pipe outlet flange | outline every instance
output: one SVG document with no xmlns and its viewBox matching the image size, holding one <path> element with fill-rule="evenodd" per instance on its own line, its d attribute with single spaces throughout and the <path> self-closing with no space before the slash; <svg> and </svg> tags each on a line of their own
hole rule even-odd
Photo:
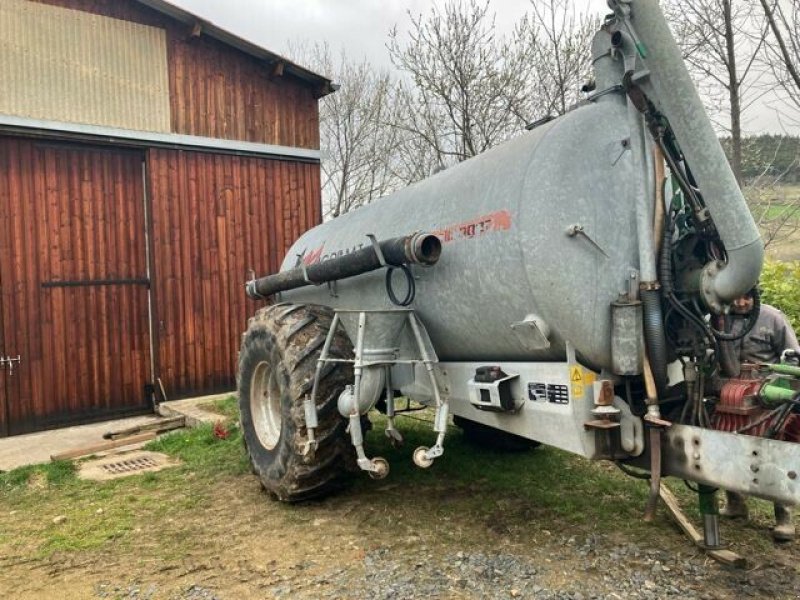
<svg viewBox="0 0 800 600">
<path fill-rule="evenodd" d="M 758 282 L 764 255 L 764 248 L 762 239 L 758 238 L 747 245 L 727 251 L 728 261 L 716 261 L 709 263 L 703 268 L 700 283 L 701 293 L 705 303 L 714 314 L 725 314 L 727 307 L 737 298 L 749 292 Z"/>
<path fill-rule="evenodd" d="M 704 266 L 701 273 L 701 280 L 700 291 L 704 302 L 711 312 L 715 314 L 724 314 L 724 303 L 717 293 L 715 287 L 715 281 L 726 265 L 723 261 L 714 261 Z"/>
</svg>

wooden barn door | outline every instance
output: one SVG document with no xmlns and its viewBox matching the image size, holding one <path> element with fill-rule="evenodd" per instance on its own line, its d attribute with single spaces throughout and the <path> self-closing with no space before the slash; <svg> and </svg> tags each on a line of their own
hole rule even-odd
<svg viewBox="0 0 800 600">
<path fill-rule="evenodd" d="M 0 137 L 0 297 L 2 316 L 0 356 L 20 360 L 0 369 L 0 386 L 5 394 L 5 435 L 145 411 L 150 405 L 144 388 L 151 379 L 148 297 L 149 290 L 145 225 L 145 194 L 141 153 Z"/>
</svg>

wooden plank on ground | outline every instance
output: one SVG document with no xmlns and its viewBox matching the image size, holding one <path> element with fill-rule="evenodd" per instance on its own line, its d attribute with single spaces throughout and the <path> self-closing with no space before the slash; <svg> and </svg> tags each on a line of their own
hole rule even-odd
<svg viewBox="0 0 800 600">
<path fill-rule="evenodd" d="M 116 448 L 130 445 L 151 440 L 157 437 L 158 433 L 155 431 L 149 431 L 144 433 L 115 440 L 112 440 L 91 445 L 84 446 L 50 456 L 52 461 L 65 460 L 77 458 Z"/>
<path fill-rule="evenodd" d="M 116 439 L 148 431 L 154 431 L 161 433 L 180 428 L 185 427 L 185 417 L 181 416 L 135 426 L 120 430 L 113 431 L 109 431 L 103 434 L 103 439 Z"/>
<path fill-rule="evenodd" d="M 689 538 L 698 546 L 703 547 L 703 536 L 694 526 L 683 513 L 676 498 L 663 484 L 660 488 L 660 496 L 664 503 L 670 515 Z M 746 560 L 739 555 L 727 549 L 715 550 L 710 550 L 706 549 L 707 554 L 716 560 L 737 568 L 744 568 L 746 565 Z"/>
</svg>

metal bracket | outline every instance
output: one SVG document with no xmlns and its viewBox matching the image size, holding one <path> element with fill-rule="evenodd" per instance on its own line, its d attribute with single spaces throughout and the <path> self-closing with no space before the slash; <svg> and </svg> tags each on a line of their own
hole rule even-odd
<svg viewBox="0 0 800 600">
<path fill-rule="evenodd" d="M 320 285 L 309 278 L 307 270 L 307 266 L 302 259 L 303 255 L 301 254 L 297 254 L 298 262 L 303 274 L 304 281 L 309 284 L 314 285 Z"/>
<path fill-rule="evenodd" d="M 245 289 L 246 295 L 250 298 L 254 300 L 266 300 L 266 297 L 257 292 L 256 285 L 256 276 L 255 271 L 251 269 L 248 272 L 249 279 L 245 283 Z"/>
<path fill-rule="evenodd" d="M 375 235 L 370 233 L 367 236 L 371 243 L 372 247 L 375 252 L 381 266 L 384 267 L 388 266 L 379 243 L 376 238 Z"/>
<path fill-rule="evenodd" d="M 582 224 L 573 224 L 567 228 L 566 235 L 570 237 L 582 236 L 600 252 L 607 258 L 610 256 L 604 251 L 602 247 L 598 244 L 586 233 Z"/>
<path fill-rule="evenodd" d="M 645 46 L 640 39 L 633 26 L 631 20 L 631 0 L 612 0 L 609 4 L 617 16 L 619 22 L 623 25 L 633 42 L 638 55 L 643 59 L 647 58 L 647 51 Z"/>
<path fill-rule="evenodd" d="M 306 395 L 303 402 L 304 414 L 307 430 L 307 441 L 303 444 L 303 448 L 302 452 L 305 457 L 313 457 L 314 453 L 318 447 L 318 442 L 315 437 L 316 429 L 318 426 L 318 421 L 316 407 L 312 396 Z"/>
<path fill-rule="evenodd" d="M 621 84 L 617 84 L 608 88 L 594 92 L 587 96 L 587 101 L 593 102 L 602 97 L 608 95 L 616 93 L 625 93 L 625 88 Z"/>
<path fill-rule="evenodd" d="M 639 271 L 635 269 L 630 269 L 629 274 L 626 293 L 627 291 L 628 300 L 631 302 L 637 301 L 639 298 L 639 289 L 640 275 Z"/>
<path fill-rule="evenodd" d="M 0 367 L 4 366 L 8 367 L 9 374 L 13 374 L 14 368 L 14 363 L 21 364 L 21 356 L 18 354 L 16 358 L 8 356 L 4 357 L 0 357 Z"/>
<path fill-rule="evenodd" d="M 337 280 L 332 280 L 327 282 L 327 286 L 329 291 L 330 296 L 334 298 L 338 298 L 338 289 Z"/>
</svg>

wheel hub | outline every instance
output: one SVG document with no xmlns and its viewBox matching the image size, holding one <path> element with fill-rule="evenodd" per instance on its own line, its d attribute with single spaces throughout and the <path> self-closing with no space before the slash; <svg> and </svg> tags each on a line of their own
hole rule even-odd
<svg viewBox="0 0 800 600">
<path fill-rule="evenodd" d="M 268 450 L 274 449 L 280 438 L 282 419 L 280 391 L 275 373 L 269 362 L 261 361 L 256 367 L 253 373 L 250 389 L 250 410 L 252 417 L 254 429 L 260 443 Z"/>
</svg>

